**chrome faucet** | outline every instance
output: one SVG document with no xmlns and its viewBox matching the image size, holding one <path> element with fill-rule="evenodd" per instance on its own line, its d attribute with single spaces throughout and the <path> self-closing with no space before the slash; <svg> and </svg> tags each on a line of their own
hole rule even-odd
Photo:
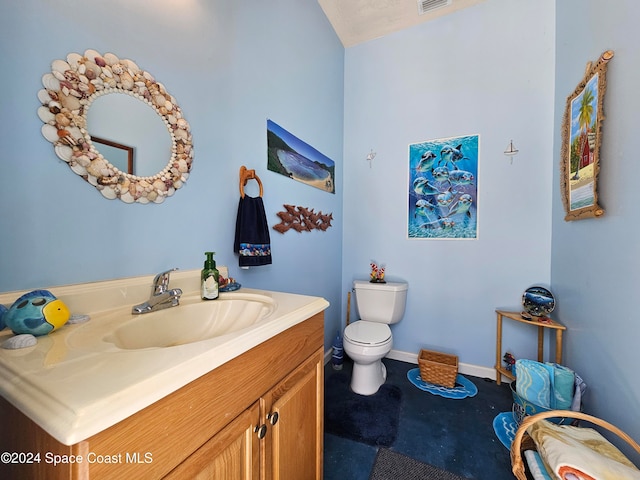
<svg viewBox="0 0 640 480">
<path fill-rule="evenodd" d="M 183 292 L 180 288 L 169 289 L 170 272 L 177 270 L 176 268 L 155 275 L 153 282 L 150 298 L 146 302 L 136 305 L 132 309 L 132 314 L 143 314 L 179 305 L 179 299 Z"/>
</svg>

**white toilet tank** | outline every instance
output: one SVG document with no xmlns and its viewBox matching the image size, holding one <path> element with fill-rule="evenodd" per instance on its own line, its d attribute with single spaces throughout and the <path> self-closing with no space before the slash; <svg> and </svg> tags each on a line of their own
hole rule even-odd
<svg viewBox="0 0 640 480">
<path fill-rule="evenodd" d="M 359 317 L 362 320 L 381 323 L 392 324 L 396 323 L 402 319 L 405 311 L 408 284 L 404 282 L 370 283 L 369 281 L 357 280 L 353 283 Z"/>
</svg>

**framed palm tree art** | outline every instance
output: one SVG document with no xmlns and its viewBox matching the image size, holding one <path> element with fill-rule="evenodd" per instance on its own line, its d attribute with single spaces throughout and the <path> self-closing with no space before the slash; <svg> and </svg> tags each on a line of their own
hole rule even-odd
<svg viewBox="0 0 640 480">
<path fill-rule="evenodd" d="M 561 172 L 561 189 L 565 212 L 565 221 L 602 216 L 605 210 L 598 204 L 597 182 L 600 165 L 599 155 L 601 140 L 602 124 L 604 119 L 603 102 L 606 86 L 606 73 L 607 65 L 614 55 L 613 51 L 609 50 L 603 53 L 595 64 L 588 62 L 584 78 L 567 99 L 562 131 Z"/>
</svg>

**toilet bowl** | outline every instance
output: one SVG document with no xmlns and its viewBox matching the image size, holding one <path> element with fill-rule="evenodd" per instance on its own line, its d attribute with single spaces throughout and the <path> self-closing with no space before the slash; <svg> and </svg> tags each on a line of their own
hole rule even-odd
<svg viewBox="0 0 640 480">
<path fill-rule="evenodd" d="M 387 377 L 386 368 L 381 360 L 390 352 L 393 344 L 392 335 L 389 325 L 400 321 L 404 313 L 408 285 L 403 282 L 391 282 L 383 284 L 375 284 L 365 281 L 354 281 L 354 289 L 358 311 L 361 319 L 348 325 L 344 330 L 343 339 L 344 352 L 354 361 L 351 382 L 351 389 L 356 393 L 363 395 L 371 395 L 376 393 Z"/>
<path fill-rule="evenodd" d="M 392 337 L 390 328 L 385 324 L 359 320 L 347 326 L 344 332 L 343 341 L 344 350 L 354 363 L 351 384 L 351 389 L 356 393 L 363 395 L 371 395 L 377 392 L 379 388 L 386 380 L 386 368 L 380 360 L 390 352 L 392 345 Z"/>
</svg>

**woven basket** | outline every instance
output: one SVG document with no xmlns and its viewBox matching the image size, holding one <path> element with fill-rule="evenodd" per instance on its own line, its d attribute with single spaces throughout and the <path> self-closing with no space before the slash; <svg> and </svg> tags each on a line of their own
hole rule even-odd
<svg viewBox="0 0 640 480">
<path fill-rule="evenodd" d="M 423 381 L 449 388 L 454 388 L 458 369 L 458 357 L 454 355 L 422 349 L 419 355 L 418 360 L 420 375 Z"/>
<path fill-rule="evenodd" d="M 604 428 L 614 433 L 620 438 L 625 441 L 640 455 L 640 445 L 627 434 L 613 425 L 599 418 L 579 412 L 563 410 L 564 411 L 552 410 L 553 411 L 543 412 L 530 416 L 526 416 L 523 420 L 516 433 L 510 448 L 510 452 L 513 474 L 519 480 L 526 480 L 529 478 L 526 473 L 525 464 L 523 453 L 526 449 L 536 449 L 536 445 L 529 436 L 526 431 L 532 424 L 540 420 L 561 417 L 567 417 L 573 419 L 582 420 Z"/>
</svg>

